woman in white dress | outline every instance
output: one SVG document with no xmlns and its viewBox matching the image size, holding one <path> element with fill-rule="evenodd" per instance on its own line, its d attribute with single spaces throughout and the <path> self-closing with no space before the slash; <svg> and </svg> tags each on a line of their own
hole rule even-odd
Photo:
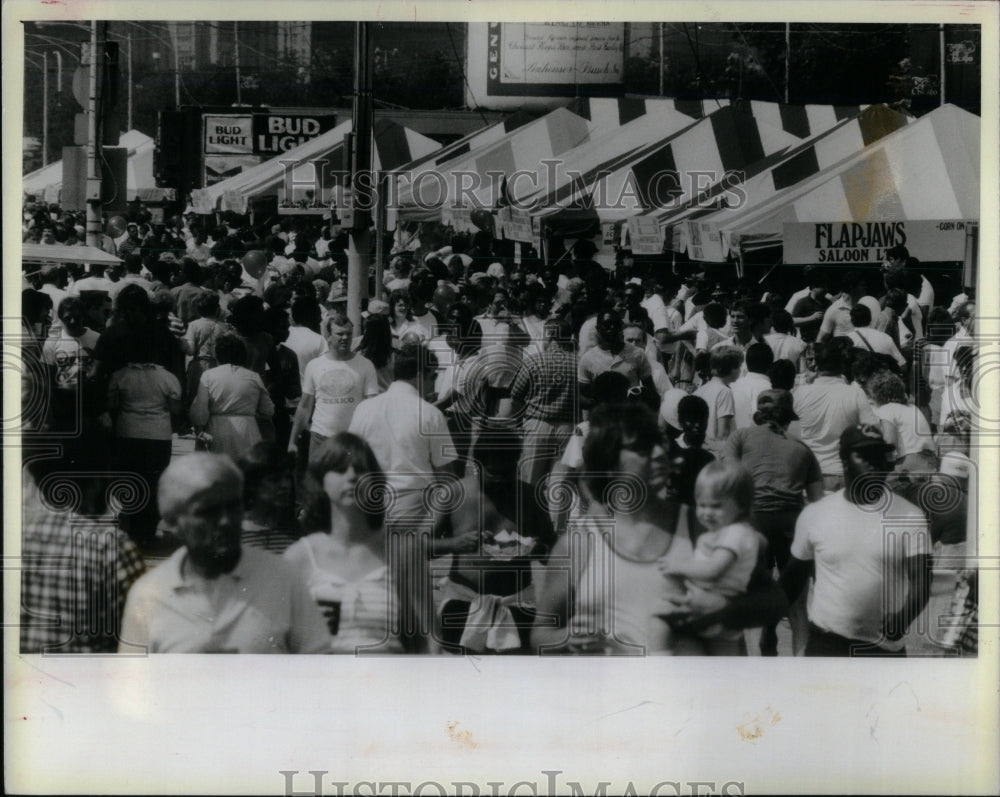
<svg viewBox="0 0 1000 797">
<path fill-rule="evenodd" d="M 215 346 L 215 358 L 220 364 L 203 372 L 200 378 L 197 395 L 190 409 L 190 419 L 194 428 L 206 431 L 210 437 L 209 449 L 215 453 L 228 454 L 236 463 L 262 440 L 260 423 L 265 422 L 270 429 L 269 422 L 274 412 L 274 406 L 260 375 L 246 367 L 248 355 L 243 339 L 230 333 L 217 338 Z"/>
</svg>

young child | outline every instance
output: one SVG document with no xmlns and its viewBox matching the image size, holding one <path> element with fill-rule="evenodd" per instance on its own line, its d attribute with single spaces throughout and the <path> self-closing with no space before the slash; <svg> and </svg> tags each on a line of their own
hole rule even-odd
<svg viewBox="0 0 1000 797">
<path fill-rule="evenodd" d="M 712 377 L 693 392 L 705 401 L 709 408 L 709 416 L 705 441 L 705 448 L 715 456 L 719 457 L 732 430 L 735 405 L 730 385 L 740 376 L 740 371 L 744 356 L 743 352 L 731 346 L 718 346 L 709 354 Z"/>
<path fill-rule="evenodd" d="M 749 523 L 753 498 L 753 482 L 750 472 L 740 464 L 728 461 L 716 461 L 705 465 L 699 473 L 695 483 L 696 516 L 706 530 L 698 537 L 692 559 L 685 562 L 670 564 L 661 561 L 661 568 L 665 576 L 683 578 L 688 594 L 700 590 L 728 598 L 745 594 L 764 539 Z M 737 639 L 742 632 L 726 630 L 719 624 L 698 633 L 702 639 Z"/>
</svg>

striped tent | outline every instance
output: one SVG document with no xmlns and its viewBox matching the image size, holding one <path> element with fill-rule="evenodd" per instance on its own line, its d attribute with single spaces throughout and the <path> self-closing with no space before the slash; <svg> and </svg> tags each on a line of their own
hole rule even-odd
<svg viewBox="0 0 1000 797">
<path fill-rule="evenodd" d="M 697 193 L 698 188 L 721 180 L 726 173 L 745 169 L 765 158 L 799 143 L 799 139 L 783 131 L 758 122 L 753 116 L 733 107 L 724 107 L 680 131 L 639 149 L 607 174 L 599 176 L 587 189 L 588 198 L 573 203 L 593 210 L 584 210 L 603 223 L 616 222 L 660 208 L 679 205 Z M 580 222 L 581 210 L 568 207 L 571 202 L 559 202 L 555 205 L 540 208 L 537 213 L 550 225 L 559 223 L 560 218 Z"/>
<path fill-rule="evenodd" d="M 779 192 L 841 161 L 914 120 L 911 116 L 897 112 L 884 105 L 875 105 L 791 149 L 755 164 L 746 170 L 742 180 L 735 178 L 715 184 L 678 209 L 654 212 L 661 227 L 675 227 L 679 232 L 672 236 L 675 250 L 688 253 L 699 260 L 703 254 L 705 242 L 710 240 L 710 230 L 696 226 L 699 220 L 714 213 L 727 201 L 739 201 L 741 210 L 755 206 L 769 199 Z M 699 241 L 697 252 L 692 246 L 693 239 Z M 738 193 L 731 191 L 739 185 Z"/>
<path fill-rule="evenodd" d="M 351 131 L 352 122 L 348 120 L 319 136 L 274 158 L 254 166 L 232 177 L 206 188 L 192 191 L 192 205 L 197 213 L 210 213 L 220 209 L 245 213 L 251 197 L 271 195 L 291 200 L 305 198 L 311 194 L 325 204 L 329 203 L 336 180 L 335 173 L 342 169 L 344 136 Z M 373 134 L 373 160 L 375 169 L 390 170 L 440 149 L 441 145 L 433 140 L 389 120 L 381 119 L 375 122 Z"/>
<path fill-rule="evenodd" d="M 648 110 L 616 127 L 610 123 L 611 129 L 564 153 L 556 163 L 540 166 L 533 180 L 518 181 L 511 186 L 510 195 L 517 205 L 541 210 L 566 204 L 582 187 L 592 185 L 598 174 L 611 171 L 624 162 L 639 149 L 648 146 L 650 142 L 663 140 L 697 124 L 697 120 L 677 112 L 672 108 L 650 102 Z M 597 100 L 589 100 L 592 109 Z"/>
<path fill-rule="evenodd" d="M 704 111 L 705 103 L 699 102 L 697 106 L 674 99 L 663 98 L 631 97 L 627 96 L 619 98 L 577 98 L 569 102 L 565 107 L 574 113 L 593 122 L 599 130 L 611 130 L 624 125 L 649 113 L 657 113 L 670 116 L 682 117 L 688 121 L 708 115 Z M 721 107 L 713 104 L 709 112 Z"/>
<path fill-rule="evenodd" d="M 394 209 L 389 218 L 389 229 L 395 226 L 395 217 L 401 220 L 450 220 L 445 210 L 453 207 L 476 208 L 492 208 L 496 205 L 505 177 L 520 171 L 535 171 L 542 160 L 554 158 L 588 140 L 594 128 L 591 122 L 563 108 L 559 108 L 534 121 L 523 125 L 489 145 L 478 148 L 434 168 L 414 173 L 412 180 L 406 174 L 400 179 Z"/>
<path fill-rule="evenodd" d="M 745 208 L 719 210 L 697 221 L 701 237 L 717 235 L 721 246 L 721 258 L 738 250 L 741 244 L 759 246 L 780 244 L 784 224 L 798 222 L 932 220 L 978 219 L 979 213 L 980 171 L 980 118 L 955 106 L 945 105 L 879 139 L 835 164 L 796 181 L 764 201 Z M 801 152 L 788 171 L 801 170 L 808 157 Z"/>
<path fill-rule="evenodd" d="M 754 100 L 734 100 L 733 104 L 746 108 L 760 121 L 783 130 L 802 139 L 814 137 L 836 126 L 844 121 L 855 117 L 869 106 L 865 105 L 826 105 L 816 104 L 796 105 Z"/>
</svg>

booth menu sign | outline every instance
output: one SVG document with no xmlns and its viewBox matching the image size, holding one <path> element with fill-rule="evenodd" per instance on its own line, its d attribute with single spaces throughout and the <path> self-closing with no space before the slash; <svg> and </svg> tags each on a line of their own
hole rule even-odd
<svg viewBox="0 0 1000 797">
<path fill-rule="evenodd" d="M 965 256 L 967 220 L 932 221 L 928 220 L 902 221 L 787 223 L 783 225 L 783 261 L 788 264 L 863 264 L 885 262 L 887 250 L 898 245 L 906 246 L 911 255 L 925 262 L 947 262 L 962 261 Z"/>
</svg>

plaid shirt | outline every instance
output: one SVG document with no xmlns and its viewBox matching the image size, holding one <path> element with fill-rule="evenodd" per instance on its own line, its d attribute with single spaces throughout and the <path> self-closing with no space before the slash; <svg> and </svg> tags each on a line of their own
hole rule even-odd
<svg viewBox="0 0 1000 797">
<path fill-rule="evenodd" d="M 25 521 L 22 540 L 20 650 L 22 654 L 55 653 L 114 653 L 118 646 L 118 634 L 127 591 L 145 569 L 140 553 L 129 537 L 108 518 L 89 518 L 69 512 L 57 513 L 43 511 Z"/>
<path fill-rule="evenodd" d="M 512 397 L 525 404 L 525 417 L 539 419 L 551 423 L 575 423 L 577 411 L 577 360 L 574 354 L 554 344 L 540 352 L 533 352 L 525 357 L 515 377 L 511 391 Z"/>
</svg>

